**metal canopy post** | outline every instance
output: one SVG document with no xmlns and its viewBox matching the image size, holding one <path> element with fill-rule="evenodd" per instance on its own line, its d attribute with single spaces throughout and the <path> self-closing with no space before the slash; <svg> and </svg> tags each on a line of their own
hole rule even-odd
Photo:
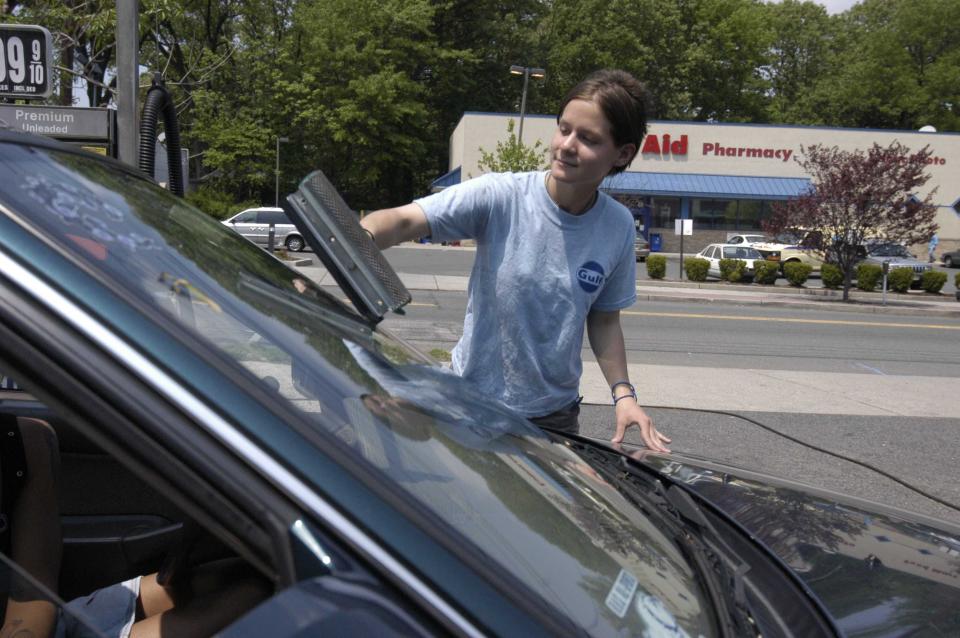
<svg viewBox="0 0 960 638">
<path fill-rule="evenodd" d="M 117 0 L 117 98 L 117 144 L 118 160 L 133 167 L 138 166 L 138 138 L 137 105 L 139 81 L 138 42 L 138 0 Z"/>
</svg>

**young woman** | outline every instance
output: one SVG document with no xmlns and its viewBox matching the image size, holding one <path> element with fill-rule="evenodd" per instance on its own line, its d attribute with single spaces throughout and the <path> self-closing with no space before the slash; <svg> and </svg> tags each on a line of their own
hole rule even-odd
<svg viewBox="0 0 960 638">
<path fill-rule="evenodd" d="M 628 426 L 637 425 L 647 448 L 664 452 L 670 439 L 658 432 L 638 401 L 629 380 L 619 311 L 635 303 L 634 223 L 630 211 L 597 189 L 606 175 L 623 171 L 637 153 L 646 130 L 645 92 L 641 84 L 626 71 L 604 70 L 591 74 L 566 94 L 550 146 L 550 168 L 544 172 L 488 174 L 400 207 L 375 211 L 360 222 L 381 249 L 428 234 L 436 241 L 476 239 L 477 254 L 470 280 L 463 335 L 452 355 L 453 370 L 539 425 L 570 432 L 579 431 L 579 382 L 582 370 L 580 353 L 584 329 L 611 391 L 616 415 L 615 443 L 621 442 Z"/>
</svg>

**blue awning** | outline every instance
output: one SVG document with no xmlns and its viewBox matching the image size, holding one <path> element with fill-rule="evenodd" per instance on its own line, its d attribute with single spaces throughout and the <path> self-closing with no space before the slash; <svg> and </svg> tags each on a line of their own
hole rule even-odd
<svg viewBox="0 0 960 638">
<path fill-rule="evenodd" d="M 461 167 L 457 167 L 432 182 L 430 188 L 430 192 L 437 192 L 446 188 L 460 183 L 461 179 Z"/>
<path fill-rule="evenodd" d="M 625 172 L 615 175 L 606 177 L 601 185 L 601 189 L 614 193 L 672 196 L 733 198 L 738 199 L 785 199 L 797 197 L 811 189 L 811 181 L 807 178 L 749 177 L 741 176 L 640 172 Z"/>
</svg>

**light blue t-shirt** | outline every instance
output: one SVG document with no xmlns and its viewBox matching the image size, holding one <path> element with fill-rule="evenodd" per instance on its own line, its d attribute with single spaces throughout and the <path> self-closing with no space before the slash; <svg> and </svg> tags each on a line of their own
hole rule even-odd
<svg viewBox="0 0 960 638">
<path fill-rule="evenodd" d="M 468 288 L 468 299 L 463 335 L 452 354 L 452 370 L 476 384 L 477 389 L 500 400 L 526 417 L 542 416 L 563 408 L 577 398 L 582 367 L 581 352 L 586 318 L 590 310 L 613 311 L 628 307 L 636 301 L 634 241 L 635 227 L 629 210 L 602 192 L 592 208 L 579 216 L 562 211 L 551 199 L 545 187 L 546 172 L 517 173 L 487 174 L 416 201 L 426 213 L 433 241 L 477 240 L 477 252 Z"/>
</svg>

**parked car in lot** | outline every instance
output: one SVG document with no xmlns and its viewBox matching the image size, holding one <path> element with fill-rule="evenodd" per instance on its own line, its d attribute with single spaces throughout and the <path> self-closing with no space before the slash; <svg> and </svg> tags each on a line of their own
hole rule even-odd
<svg viewBox="0 0 960 638">
<path fill-rule="evenodd" d="M 755 262 L 764 260 L 762 256 L 755 248 L 742 245 L 720 244 L 709 244 L 695 256 L 709 261 L 708 275 L 720 278 L 720 259 L 733 259 L 742 260 L 747 264 L 743 275 L 744 279 L 752 279 L 755 274 Z"/>
<path fill-rule="evenodd" d="M 644 262 L 650 254 L 651 250 L 649 241 L 640 233 L 638 232 L 635 237 L 634 248 L 635 246 L 635 257 L 637 261 Z"/>
<path fill-rule="evenodd" d="M 289 219 L 286 214 L 281 208 L 265 207 L 258 207 L 245 210 L 221 222 L 257 244 L 264 247 L 268 246 L 270 225 L 274 224 L 274 246 L 281 246 L 292 252 L 298 252 L 304 249 L 305 243 L 301 233 Z"/>
<path fill-rule="evenodd" d="M 865 245 L 866 257 L 859 263 L 867 263 L 882 266 L 886 262 L 890 270 L 897 268 L 908 268 L 914 271 L 914 280 L 912 287 L 919 287 L 922 274 L 932 269 L 932 265 L 918 259 L 909 252 L 906 247 L 900 244 L 883 242 L 869 244 Z"/>
<path fill-rule="evenodd" d="M 954 250 L 956 251 L 944 252 L 941 256 L 941 260 L 944 266 L 949 268 L 952 267 L 960 267 L 960 250 Z"/>
<path fill-rule="evenodd" d="M 733 245 L 739 245 L 752 246 L 756 244 L 768 242 L 771 240 L 768 236 L 761 234 L 739 234 L 728 237 L 725 243 Z"/>
<path fill-rule="evenodd" d="M 344 229 L 336 245 L 364 256 L 352 271 L 325 260 L 354 304 L 348 304 L 120 163 L 34 136 L 0 131 L 0 364 L 29 394 L 0 392 L 0 413 L 44 417 L 58 430 L 62 459 L 63 566 L 59 590 L 35 593 L 62 609 L 63 599 L 167 564 L 188 575 L 198 554 L 234 557 L 272 584 L 268 599 L 229 622 L 221 637 L 365 635 L 374 636 L 799 636 L 959 634 L 956 573 L 960 567 L 960 529 L 949 524 L 697 457 L 640 453 L 589 439 L 540 430 L 391 335 L 362 306 L 357 273 L 374 261 L 385 281 L 392 271 L 357 226 Z M 300 228 L 310 230 L 304 209 L 321 218 L 309 177 L 291 198 Z M 330 237 L 308 236 L 314 250 Z"/>
<path fill-rule="evenodd" d="M 821 267 L 825 260 L 824 252 L 812 248 L 813 233 L 818 231 L 801 231 L 799 232 L 782 232 L 772 239 L 762 243 L 754 243 L 753 247 L 758 250 L 765 259 L 779 262 L 781 266 L 781 272 L 785 263 L 796 262 L 803 263 L 811 266 L 812 272 L 819 273 Z"/>
</svg>

